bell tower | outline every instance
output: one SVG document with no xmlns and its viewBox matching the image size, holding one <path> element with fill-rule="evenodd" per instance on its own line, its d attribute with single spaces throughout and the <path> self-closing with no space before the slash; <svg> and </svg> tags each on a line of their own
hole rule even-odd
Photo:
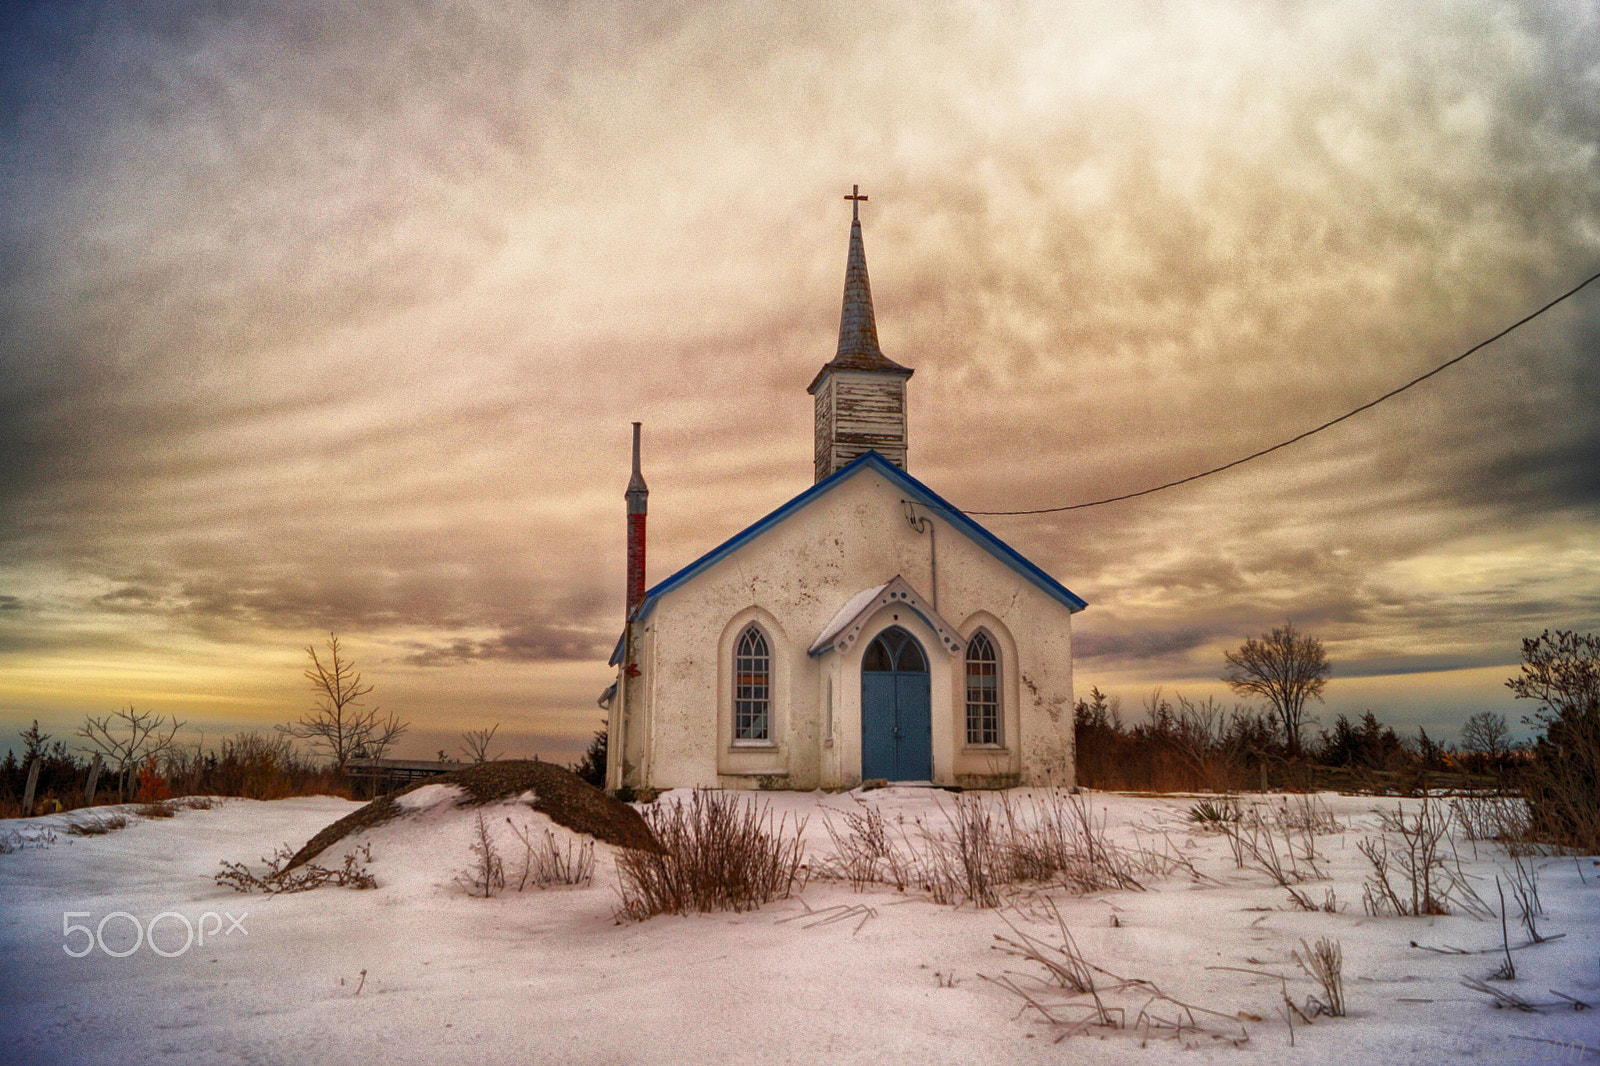
<svg viewBox="0 0 1600 1066">
<path fill-rule="evenodd" d="M 824 479 L 871 449 L 898 467 L 905 469 L 907 442 L 905 383 L 914 371 L 885 358 L 878 343 L 859 215 L 859 204 L 868 199 L 856 186 L 846 199 L 852 201 L 852 220 L 837 355 L 822 367 L 807 390 L 815 399 L 815 482 Z"/>
</svg>

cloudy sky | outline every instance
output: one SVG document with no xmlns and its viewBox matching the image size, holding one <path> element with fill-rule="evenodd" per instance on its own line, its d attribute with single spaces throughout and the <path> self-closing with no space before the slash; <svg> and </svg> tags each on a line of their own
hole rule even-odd
<svg viewBox="0 0 1600 1066">
<path fill-rule="evenodd" d="M 871 197 L 862 217 L 883 351 L 910 367 L 910 470 L 958 506 L 979 511 L 1047 507 L 1129 492 L 1237 458 L 1361 404 L 1470 347 L 1600 269 L 1600 22 L 1589 4 L 1414 0 L 978 3 L 377 3 L 57 1 L 5 6 L 0 83 L 0 745 L 35 718 L 54 733 L 127 704 L 181 717 L 208 736 L 290 720 L 310 705 L 304 647 L 337 630 L 382 704 L 414 723 L 403 755 L 455 748 L 457 732 L 500 722 L 507 752 L 568 758 L 598 725 L 606 655 L 620 625 L 629 422 L 645 423 L 653 583 L 811 484 L 810 378 L 834 354 L 853 182 Z M 1600 627 L 1600 283 L 1520 331 L 1385 405 L 1239 470 L 1138 500 L 1047 516 L 984 520 L 1092 604 L 1075 619 L 1079 692 L 1096 683 L 1135 710 L 1152 688 L 1222 697 L 1222 651 L 1287 619 L 1324 640 L 1336 668 L 1320 716 L 1365 711 L 1449 737 L 1472 710 L 1520 711 L 1503 686 L 1527 634 Z"/>
</svg>

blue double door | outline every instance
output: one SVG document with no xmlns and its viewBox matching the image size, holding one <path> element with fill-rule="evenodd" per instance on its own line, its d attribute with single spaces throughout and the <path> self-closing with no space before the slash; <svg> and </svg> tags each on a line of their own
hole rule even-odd
<svg viewBox="0 0 1600 1066">
<path fill-rule="evenodd" d="M 862 778 L 895 781 L 927 781 L 932 779 L 930 679 L 927 659 L 915 637 L 897 625 L 884 631 L 869 645 L 862 663 Z"/>
</svg>

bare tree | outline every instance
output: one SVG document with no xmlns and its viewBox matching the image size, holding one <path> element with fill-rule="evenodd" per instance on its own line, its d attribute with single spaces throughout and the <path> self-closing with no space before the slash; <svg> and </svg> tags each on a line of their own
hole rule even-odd
<svg viewBox="0 0 1600 1066">
<path fill-rule="evenodd" d="M 1510 752 L 1510 732 L 1505 717 L 1497 712 L 1485 710 L 1470 717 L 1460 730 L 1462 748 L 1468 752 L 1481 754 L 1492 760 L 1498 759 Z"/>
<path fill-rule="evenodd" d="M 314 665 L 303 672 L 316 691 L 316 705 L 296 723 L 277 726 L 279 731 L 295 738 L 309 740 L 325 749 L 342 773 L 352 758 L 380 759 L 409 727 L 392 714 L 380 719 L 378 708 L 363 708 L 360 699 L 372 691 L 372 685 L 364 685 L 354 663 L 343 656 L 337 635 L 331 634 L 326 643 L 328 659 L 323 661 L 314 645 L 306 647 Z"/>
<path fill-rule="evenodd" d="M 113 767 L 117 776 L 119 803 L 124 799 L 129 779 L 140 763 L 152 758 L 157 758 L 176 749 L 175 736 L 185 723 L 176 719 L 150 712 L 138 712 L 131 704 L 128 709 L 100 717 L 86 715 L 84 724 L 74 734 L 87 742 L 77 749 L 91 755 L 100 754 L 107 764 Z"/>
<path fill-rule="evenodd" d="M 489 761 L 488 749 L 494 735 L 498 731 L 499 723 L 486 730 L 467 731 L 462 733 L 463 746 L 461 752 L 474 763 L 481 763 Z"/>
<path fill-rule="evenodd" d="M 1291 622 L 1258 638 L 1249 638 L 1237 651 L 1224 653 L 1229 670 L 1222 677 L 1236 693 L 1258 696 L 1266 699 L 1283 727 L 1290 756 L 1301 754 L 1300 732 L 1304 723 L 1306 702 L 1313 698 L 1319 700 L 1331 668 L 1321 641 L 1296 631 Z"/>
<path fill-rule="evenodd" d="M 1563 716 L 1575 716 L 1600 712 L 1600 636 L 1559 630 L 1553 635 L 1546 629 L 1539 637 L 1523 639 L 1523 661 L 1520 675 L 1506 681 L 1516 698 L 1537 700 L 1541 706 L 1535 716 L 1535 723 L 1546 724 Z"/>
</svg>

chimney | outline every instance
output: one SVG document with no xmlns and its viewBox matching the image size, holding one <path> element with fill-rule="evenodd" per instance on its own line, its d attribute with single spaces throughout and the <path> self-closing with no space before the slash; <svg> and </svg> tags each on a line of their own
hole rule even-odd
<svg viewBox="0 0 1600 1066">
<path fill-rule="evenodd" d="M 645 585 L 646 520 L 648 489 L 642 476 L 640 459 L 641 423 L 633 422 L 632 472 L 626 493 L 628 525 L 626 618 L 630 621 L 644 597 Z"/>
</svg>

